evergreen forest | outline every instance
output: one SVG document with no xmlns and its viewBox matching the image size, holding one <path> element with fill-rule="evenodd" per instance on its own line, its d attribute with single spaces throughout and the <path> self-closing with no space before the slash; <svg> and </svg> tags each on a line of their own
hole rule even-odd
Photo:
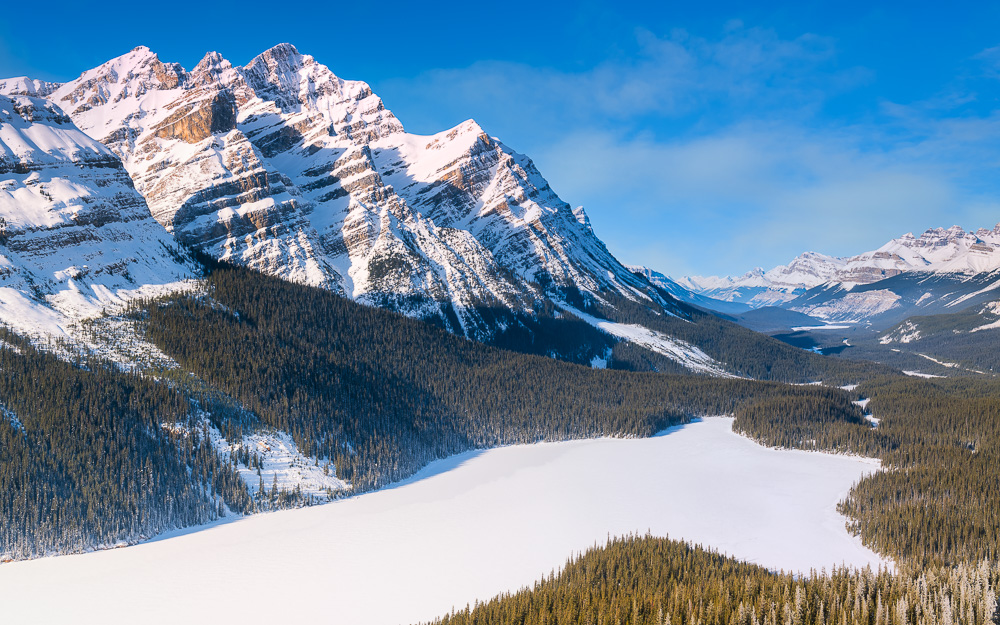
<svg viewBox="0 0 1000 625">
<path fill-rule="evenodd" d="M 650 536 L 618 538 L 570 559 L 562 570 L 525 589 L 442 617 L 440 623 L 703 623 L 812 624 L 995 623 L 1000 547 L 1000 383 L 988 376 L 929 379 L 906 377 L 878 363 L 829 358 L 807 353 L 693 309 L 676 311 L 624 301 L 602 303 L 566 294 L 571 306 L 625 323 L 640 323 L 703 346 L 712 357 L 748 377 L 715 378 L 687 373 L 652 352 L 600 336 L 573 315 L 547 311 L 533 327 L 513 328 L 488 345 L 466 340 L 433 325 L 241 268 L 209 264 L 202 291 L 137 303 L 126 315 L 176 366 L 130 371 L 94 357 L 60 358 L 3 329 L 0 335 L 0 559 L 11 560 L 133 543 L 171 528 L 200 524 L 225 515 L 309 503 L 296 493 L 251 491 L 237 471 L 258 461 L 249 455 L 221 456 L 209 441 L 209 425 L 231 441 L 255 431 L 287 431 L 305 456 L 328 462 L 356 494 L 405 478 L 433 460 L 468 450 L 509 444 L 599 436 L 646 436 L 703 415 L 734 415 L 734 429 L 766 445 L 831 451 L 878 457 L 886 470 L 864 478 L 840 505 L 852 529 L 872 549 L 895 560 L 896 572 L 837 570 L 801 576 L 767 570 L 680 542 Z M 594 349 L 611 351 L 611 369 L 595 369 L 579 364 Z M 855 402 L 863 397 L 879 422 L 874 426 Z"/>
</svg>

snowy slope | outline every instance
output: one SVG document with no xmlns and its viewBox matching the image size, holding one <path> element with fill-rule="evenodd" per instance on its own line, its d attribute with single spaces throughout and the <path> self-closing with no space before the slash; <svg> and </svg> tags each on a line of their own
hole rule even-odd
<svg viewBox="0 0 1000 625">
<path fill-rule="evenodd" d="M 0 321 L 29 336 L 72 338 L 75 321 L 117 309 L 128 300 L 189 287 L 194 272 L 174 242 L 153 219 L 117 157 L 103 145 L 81 132 L 61 110 L 46 100 L 34 96 L 0 96 L 0 216 L 6 225 L 0 240 Z M 14 86 L 41 88 L 23 80 Z M 8 80 L 3 87 L 16 91 Z"/>
<path fill-rule="evenodd" d="M 287 43 L 270 48 L 241 68 L 211 52 L 191 71 L 160 61 L 152 51 L 141 46 L 60 86 L 49 95 L 83 130 L 119 155 L 154 216 L 172 235 L 213 255 L 295 281 L 327 288 L 365 302 L 390 307 L 417 317 L 438 317 L 452 330 L 472 336 L 489 335 L 492 330 L 475 309 L 478 305 L 527 312 L 544 292 L 570 288 L 598 294 L 607 290 L 635 299 L 650 285 L 621 266 L 594 234 L 582 209 L 573 210 L 555 194 L 530 160 L 506 147 L 471 120 L 433 136 L 410 135 L 364 82 L 343 80 Z"/>
<path fill-rule="evenodd" d="M 892 319 L 913 311 L 916 307 L 955 306 L 982 293 L 956 284 L 969 283 L 969 277 L 989 274 L 1000 269 L 1000 223 L 995 228 L 967 232 L 959 227 L 929 229 L 918 237 L 910 233 L 889 242 L 877 249 L 854 256 L 838 258 L 810 252 L 801 255 L 788 264 L 765 271 L 759 268 L 739 277 L 688 277 L 677 280 L 678 284 L 696 294 L 728 302 L 743 303 L 755 308 L 767 305 L 777 305 L 832 321 L 868 321 L 889 315 Z M 937 282 L 941 290 L 929 288 L 914 296 L 887 285 L 902 284 L 906 281 L 886 282 L 884 289 L 878 283 L 909 274 L 918 275 L 930 274 L 942 276 Z M 984 288 L 995 288 L 991 283 Z"/>
<path fill-rule="evenodd" d="M 0 565 L 0 601 L 5 619 L 19 623 L 87 623 L 286 622 L 290 620 L 359 625 L 427 622 L 457 607 L 528 585 L 563 564 L 570 554 L 604 542 L 609 534 L 647 533 L 692 541 L 776 569 L 804 571 L 840 564 L 877 566 L 885 562 L 848 534 L 836 506 L 858 479 L 878 469 L 875 463 L 852 457 L 765 448 L 731 432 L 732 419 L 707 419 L 649 439 L 605 439 L 511 447 L 470 453 L 433 463 L 412 479 L 387 489 L 322 506 L 260 515 L 128 548 Z M 52 600 L 51 589 L 59 588 L 59 600 Z"/>
<path fill-rule="evenodd" d="M 739 292 L 760 288 L 780 291 L 803 290 L 830 283 L 840 284 L 848 288 L 860 284 L 868 284 L 908 271 L 953 272 L 974 273 L 992 271 L 1000 268 L 1000 223 L 993 230 L 980 229 L 975 232 L 966 232 L 958 226 L 930 229 L 918 237 L 910 233 L 889 242 L 876 250 L 849 257 L 838 258 L 812 252 L 803 253 L 787 265 L 779 266 L 765 272 L 759 268 L 739 277 L 686 277 L 678 281 L 683 286 L 696 292 L 729 301 L 739 298 Z"/>
</svg>

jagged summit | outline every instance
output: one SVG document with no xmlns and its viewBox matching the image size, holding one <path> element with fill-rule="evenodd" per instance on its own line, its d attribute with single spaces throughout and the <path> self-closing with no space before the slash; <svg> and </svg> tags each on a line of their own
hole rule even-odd
<svg viewBox="0 0 1000 625">
<path fill-rule="evenodd" d="M 979 284 L 980 278 L 1000 269 L 1000 223 L 992 229 L 981 228 L 968 232 L 959 226 L 929 228 L 919 236 L 907 233 L 871 251 L 848 257 L 834 257 L 812 252 L 803 253 L 787 265 L 778 266 L 766 272 L 753 271 L 740 277 L 687 277 L 677 282 L 695 294 L 730 303 L 740 303 L 755 307 L 778 304 L 800 312 L 836 321 L 869 321 L 875 317 L 892 318 L 907 311 L 928 310 L 936 306 L 953 306 L 993 290 L 992 282 Z M 925 285 L 907 284 L 904 277 L 917 274 L 936 276 Z M 882 281 L 897 280 L 881 289 Z"/>
<path fill-rule="evenodd" d="M 61 83 L 50 82 L 33 79 L 23 76 L 13 78 L 0 80 L 0 94 L 11 96 L 23 95 L 37 97 L 46 97 L 58 88 Z"/>
<path fill-rule="evenodd" d="M 685 277 L 679 281 L 685 287 L 704 294 L 711 290 L 747 287 L 764 287 L 776 290 L 799 291 L 829 283 L 837 283 L 849 287 L 868 284 L 908 271 L 959 272 L 976 273 L 1000 268 L 1000 223 L 991 230 L 983 228 L 968 233 L 960 226 L 929 228 L 918 237 L 911 233 L 907 233 L 872 251 L 848 257 L 834 257 L 814 252 L 803 253 L 787 265 L 778 266 L 766 272 L 758 268 L 740 277 Z"/>
<path fill-rule="evenodd" d="M 408 134 L 367 83 L 343 79 L 289 43 L 282 43 L 261 52 L 242 68 L 209 51 L 192 70 L 162 60 L 144 45 L 54 87 L 47 95 L 85 132 L 119 156 L 154 218 L 180 241 L 220 258 L 421 317 L 436 317 L 453 330 L 471 336 L 489 334 L 499 327 L 476 312 L 483 307 L 530 313 L 538 300 L 569 289 L 598 295 L 604 291 L 633 298 L 657 297 L 648 282 L 621 266 L 594 234 L 583 209 L 573 209 L 557 196 L 528 157 L 514 152 L 471 120 L 430 137 Z"/>
</svg>

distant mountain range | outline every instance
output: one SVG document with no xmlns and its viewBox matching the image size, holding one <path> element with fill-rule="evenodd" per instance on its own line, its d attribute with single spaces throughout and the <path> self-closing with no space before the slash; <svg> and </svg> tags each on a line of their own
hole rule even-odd
<svg viewBox="0 0 1000 625">
<path fill-rule="evenodd" d="M 1000 230 L 999 226 L 968 233 L 959 227 L 929 229 L 918 237 L 908 234 L 890 241 L 876 250 L 849 257 L 835 257 L 808 251 L 787 264 L 765 271 L 759 267 L 739 277 L 686 277 L 675 280 L 660 275 L 675 286 L 671 291 L 678 298 L 703 307 L 727 313 L 738 313 L 744 310 L 775 306 L 809 315 L 823 321 L 861 323 L 877 328 L 886 328 L 912 314 L 927 314 L 952 310 L 997 298 L 996 288 L 1000 287 Z"/>
</svg>

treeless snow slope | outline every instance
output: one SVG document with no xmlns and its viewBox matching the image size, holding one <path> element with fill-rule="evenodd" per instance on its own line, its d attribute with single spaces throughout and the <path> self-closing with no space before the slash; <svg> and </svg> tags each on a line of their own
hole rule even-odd
<svg viewBox="0 0 1000 625">
<path fill-rule="evenodd" d="M 431 619 L 457 607 L 526 585 L 561 565 L 571 553 L 605 541 L 607 536 L 646 531 L 701 543 L 770 567 L 800 570 L 842 563 L 876 566 L 884 562 L 847 533 L 835 505 L 858 479 L 878 469 L 874 461 L 812 452 L 767 449 L 731 432 L 732 419 L 711 418 L 647 439 L 604 439 L 510 447 L 469 453 L 433 463 L 412 479 L 380 491 L 316 507 L 255 516 L 123 549 L 0 565 L 0 612 L 7 623 L 319 622 L 350 625 L 412 623 Z"/>
</svg>

